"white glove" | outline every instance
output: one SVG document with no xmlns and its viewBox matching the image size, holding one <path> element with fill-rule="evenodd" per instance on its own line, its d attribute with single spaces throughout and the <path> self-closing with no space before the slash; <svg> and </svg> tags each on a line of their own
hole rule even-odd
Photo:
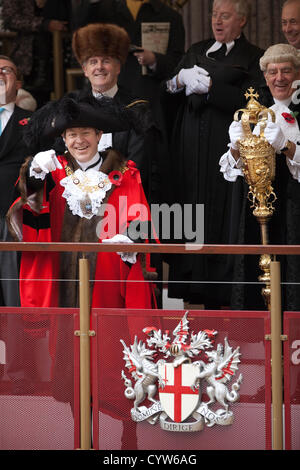
<svg viewBox="0 0 300 470">
<path fill-rule="evenodd" d="M 196 65 L 195 65 L 191 68 L 186 69 L 182 68 L 178 74 L 178 79 L 179 83 L 183 86 L 188 86 L 196 80 L 199 76 L 200 75 L 208 76 L 208 72 L 204 69 Z"/>
<path fill-rule="evenodd" d="M 47 151 L 41 152 L 35 155 L 31 164 L 31 169 L 32 167 L 33 171 L 40 169 L 45 174 L 53 171 L 57 169 L 62 169 L 62 166 L 56 156 L 56 152 L 52 149 Z"/>
<path fill-rule="evenodd" d="M 237 143 L 239 139 L 243 139 L 244 137 L 244 133 L 241 122 L 239 121 L 233 121 L 229 128 L 230 146 L 232 149 L 237 150 L 238 150 L 238 148 Z"/>
<path fill-rule="evenodd" d="M 109 239 L 104 239 L 103 238 L 102 243 L 134 243 L 131 239 L 126 236 L 121 234 L 118 234 Z M 121 256 L 121 259 L 125 262 L 129 262 L 132 264 L 136 263 L 136 261 L 137 253 L 131 252 L 117 252 L 117 254 Z"/>
<path fill-rule="evenodd" d="M 264 135 L 266 139 L 269 143 L 275 150 L 275 151 L 279 153 L 281 149 L 285 146 L 286 141 L 288 140 L 283 133 L 279 125 L 277 124 L 269 121 L 264 131 Z"/>
<path fill-rule="evenodd" d="M 203 94 L 208 93 L 211 81 L 211 79 L 209 75 L 205 75 L 201 73 L 196 76 L 198 77 L 194 79 L 190 84 L 186 86 L 186 92 L 185 90 L 186 96 L 188 96 L 194 93 L 199 94 Z"/>
</svg>

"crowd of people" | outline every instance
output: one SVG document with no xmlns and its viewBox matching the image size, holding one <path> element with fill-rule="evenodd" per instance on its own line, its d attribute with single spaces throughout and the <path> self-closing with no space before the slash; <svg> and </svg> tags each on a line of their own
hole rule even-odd
<svg viewBox="0 0 300 470">
<path fill-rule="evenodd" d="M 241 127 L 231 124 L 235 111 L 246 106 L 245 93 L 250 86 L 259 91 L 262 102 L 268 106 L 275 106 L 278 116 L 272 130 L 269 123 L 264 134 L 278 154 L 276 181 L 279 193 L 276 213 L 271 222 L 271 241 L 297 244 L 298 158 L 298 136 L 297 105 L 292 100 L 294 82 L 299 78 L 298 49 L 300 45 L 300 1 L 286 0 L 282 10 L 282 29 L 288 44 L 270 46 L 266 52 L 248 41 L 242 32 L 250 16 L 249 2 L 245 0 L 214 0 L 211 21 L 213 37 L 194 44 L 184 53 L 185 34 L 181 15 L 158 0 L 112 1 L 109 8 L 105 1 L 43 2 L 2 1 L 2 11 L 5 27 L 18 32 L 11 57 L 0 56 L 1 107 L 2 157 L 1 239 L 78 241 L 99 240 L 99 230 L 96 235 L 97 217 L 87 217 L 91 230 L 61 230 L 53 235 L 50 222 L 53 212 L 64 218 L 72 205 L 62 193 L 62 185 L 52 177 L 62 168 L 69 168 L 68 157 L 64 156 L 66 140 L 61 134 L 54 135 L 52 127 L 65 113 L 80 114 L 82 103 L 99 114 L 99 127 L 94 122 L 89 126 L 100 132 L 96 152 L 89 139 L 81 133 L 76 134 L 74 146 L 68 148 L 74 172 L 83 168 L 81 162 L 72 151 L 88 152 L 87 162 L 91 162 L 94 171 L 109 166 L 106 159 L 110 149 L 116 151 L 139 172 L 144 196 L 150 206 L 154 203 L 181 206 L 183 213 L 190 206 L 189 234 L 199 230 L 198 207 L 204 207 L 202 243 L 209 244 L 257 243 L 260 234 L 245 198 L 246 187 L 236 152 L 236 139 L 242 135 Z M 263 308 L 263 302 L 245 282 L 255 280 L 254 259 L 252 269 L 246 269 L 245 257 L 224 256 L 210 255 L 191 255 L 151 256 L 149 262 L 158 277 L 157 305 L 161 306 L 162 259 L 169 265 L 169 297 L 181 298 L 189 308 Z M 40 36 L 56 29 L 72 31 L 72 55 L 82 69 L 86 82 L 82 89 L 66 94 L 60 101 L 50 101 L 32 111 L 19 108 L 17 98 L 22 82 L 28 86 L 37 75 L 34 63 L 42 67 L 48 51 L 34 48 L 45 43 Z M 2 281 L 1 286 L 1 304 L 6 305 L 40 305 L 41 297 L 51 306 L 50 296 L 34 297 L 31 290 L 15 282 Z M 2 252 L 1 273 L 3 279 L 27 276 L 33 257 Z M 142 47 L 142 24 L 148 23 L 168 25 L 165 52 L 152 51 Z M 297 258 L 287 257 L 284 261 L 286 281 L 296 282 L 298 273 Z M 113 114 L 118 112 L 127 125 L 106 126 L 100 120 L 103 111 L 114 121 Z M 285 305 L 292 309 L 299 308 L 298 296 L 293 289 L 285 289 Z M 48 201 L 49 226 L 45 227 L 45 213 L 33 201 L 34 193 Z M 160 241 L 182 243 L 193 242 L 183 229 L 180 238 L 170 229 L 168 238 Z M 56 186 L 63 202 L 59 211 L 49 206 Z M 288 113 L 289 109 L 295 116 L 293 124 L 286 124 L 279 112 Z M 42 265 L 49 276 L 48 265 L 36 254 L 34 264 L 38 271 Z M 23 228 L 16 226 L 17 211 L 23 212 Z M 46 167 L 51 175 L 51 184 L 40 178 Z M 221 282 L 237 280 L 241 287 L 229 287 Z M 29 169 L 39 164 L 43 171 L 29 175 Z M 114 235 L 127 237 L 129 220 L 121 232 Z M 75 220 L 81 224 L 85 216 L 75 213 Z M 150 236 L 155 232 L 160 236 L 160 222 Z M 71 128 L 86 127 L 79 122 Z M 22 301 L 24 291 L 28 301 Z M 20 198 L 15 205 L 18 189 Z M 124 172 L 121 162 L 118 171 Z"/>
</svg>

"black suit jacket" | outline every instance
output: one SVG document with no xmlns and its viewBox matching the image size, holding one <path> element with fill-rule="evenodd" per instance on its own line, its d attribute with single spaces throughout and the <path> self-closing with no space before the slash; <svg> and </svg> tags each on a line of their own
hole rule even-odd
<svg viewBox="0 0 300 470">
<path fill-rule="evenodd" d="M 0 216 L 5 216 L 9 208 L 16 196 L 16 191 L 15 187 L 19 174 L 20 168 L 25 159 L 28 155 L 28 151 L 23 141 L 23 134 L 27 119 L 33 113 L 15 106 L 13 113 L 0 137 Z"/>
</svg>

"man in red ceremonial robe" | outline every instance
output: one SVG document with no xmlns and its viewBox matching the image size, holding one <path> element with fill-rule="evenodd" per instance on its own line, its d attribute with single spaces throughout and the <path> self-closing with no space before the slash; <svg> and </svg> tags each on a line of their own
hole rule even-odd
<svg viewBox="0 0 300 470">
<path fill-rule="evenodd" d="M 69 98 L 61 99 L 57 113 L 52 120 L 51 137 L 63 135 L 68 152 L 62 156 L 56 154 L 54 150 L 39 152 L 33 159 L 29 158 L 22 167 L 19 182 L 21 197 L 15 204 L 10 212 L 10 223 L 19 240 L 35 242 L 127 242 L 138 241 L 142 238 L 149 238 L 147 233 L 150 219 L 150 212 L 144 193 L 139 172 L 134 162 L 125 160 L 120 153 L 111 149 L 100 155 L 97 148 L 103 131 L 127 129 L 129 124 L 115 114 L 116 109 L 107 104 L 101 105 L 88 102 L 76 102 Z M 145 282 L 134 284 L 133 280 L 139 281 L 153 277 L 153 273 L 147 272 L 146 257 L 132 253 L 119 253 L 100 252 L 85 254 L 90 262 L 91 279 L 98 281 L 91 284 L 91 302 L 93 307 L 104 307 L 151 308 L 155 306 L 155 299 L 152 285 Z M 20 279 L 26 279 L 20 283 L 21 304 L 25 307 L 74 307 L 78 306 L 78 284 L 72 281 L 78 278 L 78 253 L 55 253 L 27 252 L 22 255 Z M 23 228 L 21 233 L 12 216 L 21 205 L 23 212 Z M 55 279 L 63 279 L 67 281 L 60 283 L 60 289 Z M 130 281 L 126 283 L 115 282 L 107 283 L 107 280 L 124 281 Z"/>
</svg>

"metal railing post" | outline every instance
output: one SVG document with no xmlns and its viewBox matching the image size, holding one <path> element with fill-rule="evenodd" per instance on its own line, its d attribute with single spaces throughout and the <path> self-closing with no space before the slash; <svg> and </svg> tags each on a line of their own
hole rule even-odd
<svg viewBox="0 0 300 470">
<path fill-rule="evenodd" d="M 87 259 L 83 258 L 79 260 L 79 276 L 80 320 L 80 393 L 80 432 L 81 450 L 87 450 L 91 449 L 91 397 L 90 374 L 90 313 L 89 278 L 89 263 Z"/>
<path fill-rule="evenodd" d="M 271 264 L 271 342 L 272 380 L 272 424 L 273 450 L 283 450 L 283 384 L 282 361 L 282 340 L 281 333 L 282 329 L 281 308 L 281 290 L 280 267 L 280 263 L 277 261 L 272 261 Z"/>
</svg>

